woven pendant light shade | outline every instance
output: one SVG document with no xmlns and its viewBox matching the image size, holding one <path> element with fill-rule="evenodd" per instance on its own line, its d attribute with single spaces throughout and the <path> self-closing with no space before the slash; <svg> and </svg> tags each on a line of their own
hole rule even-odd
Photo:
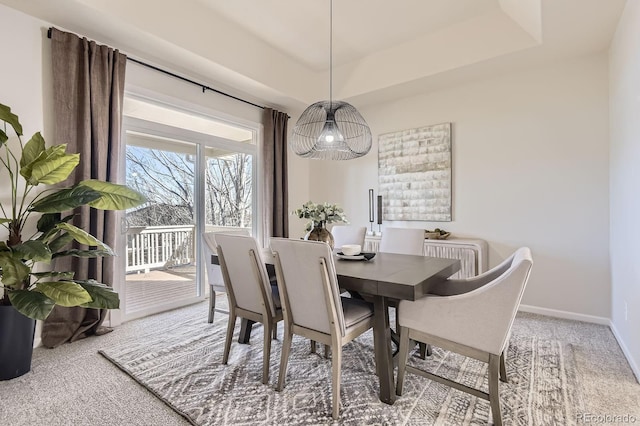
<svg viewBox="0 0 640 426">
<path fill-rule="evenodd" d="M 292 150 L 298 155 L 305 158 L 333 160 L 348 160 L 366 155 L 370 151 L 372 144 L 372 138 L 370 129 L 360 113 L 351 105 L 345 102 L 337 101 L 321 101 L 310 105 L 302 114 L 295 125 L 290 143 Z"/>
<path fill-rule="evenodd" d="M 293 133 L 289 143 L 293 151 L 298 155 L 305 158 L 332 160 L 348 160 L 366 155 L 370 151 L 372 144 L 371 131 L 361 114 L 351 104 L 340 101 L 333 101 L 332 91 L 333 65 L 333 0 L 330 0 L 330 32 L 329 101 L 316 102 L 305 109 L 293 129 Z"/>
</svg>

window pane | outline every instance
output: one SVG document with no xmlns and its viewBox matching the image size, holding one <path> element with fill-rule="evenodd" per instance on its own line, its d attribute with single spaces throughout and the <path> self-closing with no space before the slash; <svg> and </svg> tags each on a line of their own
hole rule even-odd
<svg viewBox="0 0 640 426">
<path fill-rule="evenodd" d="M 213 231 L 228 228 L 246 228 L 251 232 L 252 224 L 252 156 L 248 154 L 230 152 L 217 149 L 208 149 L 206 153 L 205 178 L 205 203 L 206 227 L 208 231 Z"/>
</svg>

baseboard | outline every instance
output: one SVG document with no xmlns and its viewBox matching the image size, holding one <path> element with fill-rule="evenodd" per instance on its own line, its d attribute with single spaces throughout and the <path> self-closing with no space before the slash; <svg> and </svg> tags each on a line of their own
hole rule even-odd
<svg viewBox="0 0 640 426">
<path fill-rule="evenodd" d="M 612 321 L 610 321 L 609 326 L 612 332 L 624 354 L 637 380 L 640 384 L 640 369 L 633 358 L 630 352 L 621 336 L 617 330 L 617 329 Z"/>
<path fill-rule="evenodd" d="M 580 321 L 610 326 L 610 319 L 608 318 L 601 317 L 565 311 L 520 304 L 519 310 L 521 311 L 560 318 Z"/>
</svg>

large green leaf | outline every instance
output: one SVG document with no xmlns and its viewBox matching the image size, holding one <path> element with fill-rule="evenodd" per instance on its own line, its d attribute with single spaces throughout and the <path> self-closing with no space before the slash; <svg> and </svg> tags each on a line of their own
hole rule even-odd
<svg viewBox="0 0 640 426">
<path fill-rule="evenodd" d="M 0 104 L 0 120 L 4 121 L 12 126 L 17 135 L 22 135 L 23 133 L 22 127 L 19 121 L 18 116 L 12 113 L 10 107 L 6 106 L 7 105 Z"/>
<path fill-rule="evenodd" d="M 80 159 L 80 154 L 66 154 L 66 155 L 49 159 L 46 161 L 37 161 L 33 164 L 29 183 L 34 185 L 41 184 L 48 184 L 50 185 L 60 183 L 66 179 L 79 163 Z"/>
<path fill-rule="evenodd" d="M 0 224 L 11 222 L 11 219 L 5 218 L 0 218 Z"/>
<path fill-rule="evenodd" d="M 7 135 L 1 127 L 0 130 L 0 146 L 1 146 L 8 140 L 8 136 Z"/>
<path fill-rule="evenodd" d="M 92 207 L 103 210 L 122 210 L 138 206 L 146 201 L 146 198 L 141 194 L 123 185 L 116 184 L 97 180 L 87 180 L 80 182 L 80 185 L 89 187 L 100 193 L 101 197 L 98 199 L 87 204 Z"/>
<path fill-rule="evenodd" d="M 55 253 L 56 253 L 74 240 L 73 236 L 69 234 L 65 233 L 56 238 L 51 242 L 49 243 L 49 247 L 52 253 L 54 253 L 53 257 L 56 257 Z"/>
<path fill-rule="evenodd" d="M 10 251 L 9 247 L 8 246 L 4 241 L 0 241 L 0 251 Z"/>
<path fill-rule="evenodd" d="M 30 163 L 23 166 L 20 171 L 21 175 L 26 178 L 31 185 L 37 185 L 38 183 L 31 180 L 32 172 L 34 165 L 46 162 L 56 158 L 62 157 L 66 155 L 66 150 L 67 144 L 58 144 L 60 145 L 55 145 L 48 148 L 44 151 L 40 153 L 38 157 Z"/>
<path fill-rule="evenodd" d="M 27 165 L 33 163 L 45 150 L 45 141 L 40 132 L 36 132 L 32 137 L 25 145 L 22 152 L 22 156 L 20 160 L 21 173 L 24 178 L 29 179 L 31 175 L 23 175 L 23 168 Z"/>
<path fill-rule="evenodd" d="M 66 307 L 80 306 L 91 302 L 92 300 L 90 295 L 83 287 L 76 283 L 71 281 L 55 281 L 51 282 L 38 282 L 35 287 L 58 305 Z"/>
<path fill-rule="evenodd" d="M 114 255 L 112 249 L 107 245 L 85 231 L 70 224 L 66 223 L 61 223 L 55 226 L 59 229 L 67 231 L 77 242 L 90 246 L 96 246 L 100 248 L 111 255 Z"/>
<path fill-rule="evenodd" d="M 61 215 L 58 211 L 58 213 L 52 213 L 42 214 L 37 223 L 37 230 L 40 232 L 45 233 L 49 231 L 55 227 L 55 225 L 61 221 Z"/>
<path fill-rule="evenodd" d="M 19 259 L 15 258 L 10 252 L 0 252 L 0 269 L 2 269 L 2 276 L 1 281 L 7 288 L 16 289 L 20 289 L 22 284 L 28 276 L 30 272 L 30 268 Z"/>
<path fill-rule="evenodd" d="M 75 187 L 62 189 L 39 200 L 31 206 L 31 210 L 44 213 L 55 213 L 73 209 L 80 206 L 85 205 L 92 201 L 96 200 L 101 197 L 100 193 L 88 187 L 79 185 Z"/>
<path fill-rule="evenodd" d="M 83 281 L 77 280 L 75 282 L 80 285 L 90 294 L 94 301 L 88 303 L 82 306 L 89 308 L 106 309 L 118 309 L 120 301 L 118 294 L 110 287 L 102 283 L 92 280 Z"/>
<path fill-rule="evenodd" d="M 52 310 L 54 306 L 54 302 L 45 295 L 37 291 L 17 290 L 12 290 L 8 292 L 10 301 L 13 307 L 26 316 L 38 320 L 45 320 Z"/>
<path fill-rule="evenodd" d="M 12 247 L 12 251 L 17 254 L 19 254 L 22 259 L 29 260 L 40 261 L 49 263 L 51 260 L 52 253 L 47 245 L 41 241 L 35 240 L 30 240 Z"/>
<path fill-rule="evenodd" d="M 69 256 L 79 257 L 86 258 L 95 258 L 108 256 L 112 256 L 114 252 L 100 249 L 88 250 L 71 249 L 54 253 L 51 257 L 55 258 Z"/>
<path fill-rule="evenodd" d="M 62 272 L 54 271 L 49 271 L 45 272 L 33 273 L 31 275 L 37 278 L 38 279 L 50 277 L 57 278 L 64 280 L 72 280 L 75 274 L 73 271 L 66 271 Z"/>
<path fill-rule="evenodd" d="M 68 215 L 63 218 L 59 218 L 62 216 L 58 213 L 54 213 L 50 214 L 43 214 L 40 218 L 37 225 L 39 231 L 43 232 L 37 239 L 42 241 L 49 242 L 56 234 L 60 232 L 55 226 L 59 223 L 67 222 L 71 220 L 75 217 L 75 214 Z"/>
</svg>

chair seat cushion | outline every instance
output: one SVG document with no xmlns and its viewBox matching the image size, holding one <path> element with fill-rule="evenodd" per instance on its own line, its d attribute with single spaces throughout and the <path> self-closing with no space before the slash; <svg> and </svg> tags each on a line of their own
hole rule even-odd
<svg viewBox="0 0 640 426">
<path fill-rule="evenodd" d="M 346 297 L 341 297 L 342 306 L 344 314 L 345 326 L 347 328 L 352 326 L 367 318 L 373 316 L 373 306 L 369 303 L 363 300 Z"/>
</svg>

